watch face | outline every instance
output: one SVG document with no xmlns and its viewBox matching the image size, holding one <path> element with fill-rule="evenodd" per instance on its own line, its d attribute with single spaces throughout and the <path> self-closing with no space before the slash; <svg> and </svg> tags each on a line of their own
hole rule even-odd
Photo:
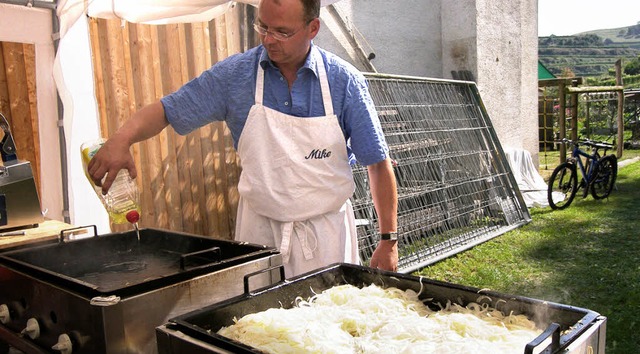
<svg viewBox="0 0 640 354">
<path fill-rule="evenodd" d="M 397 232 L 393 232 L 391 233 L 387 233 L 381 234 L 381 239 L 384 240 L 397 240 Z"/>
</svg>

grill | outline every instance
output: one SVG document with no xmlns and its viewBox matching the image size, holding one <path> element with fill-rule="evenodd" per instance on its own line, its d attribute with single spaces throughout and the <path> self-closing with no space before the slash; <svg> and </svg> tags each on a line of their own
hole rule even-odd
<svg viewBox="0 0 640 354">
<path fill-rule="evenodd" d="M 263 246 L 219 240 L 181 233 L 155 229 L 142 229 L 138 232 L 132 231 L 96 236 L 70 241 L 73 235 L 70 230 L 64 231 L 56 242 L 11 250 L 0 254 L 0 289 L 0 341 L 28 353 L 61 352 L 70 345 L 73 353 L 157 353 L 154 328 L 164 323 L 170 318 L 243 293 L 242 282 L 238 281 L 246 274 L 261 271 L 282 263 L 276 250 Z M 256 286 L 273 283 L 268 272 L 255 277 Z"/>
<path fill-rule="evenodd" d="M 221 327 L 233 324 L 233 319 L 272 308 L 292 308 L 296 297 L 308 298 L 317 293 L 337 285 L 348 284 L 362 287 L 373 284 L 385 287 L 393 286 L 403 290 L 411 289 L 420 294 L 426 305 L 445 304 L 449 301 L 463 305 L 473 302 L 488 302 L 489 306 L 498 308 L 505 313 L 524 314 L 534 321 L 539 328 L 546 328 L 545 332 L 523 349 L 523 353 L 604 353 L 606 318 L 591 310 L 459 285 L 436 281 L 398 273 L 383 272 L 360 266 L 345 264 L 335 264 L 268 287 L 255 292 L 247 292 L 243 295 L 223 301 L 177 317 L 157 329 L 159 353 L 260 353 L 255 349 L 216 334 Z"/>
<path fill-rule="evenodd" d="M 473 82 L 375 74 L 367 74 L 366 79 L 389 146 L 398 185 L 398 199 L 399 271 L 409 273 L 530 222 L 530 216 L 493 127 L 481 101 L 477 88 Z M 367 169 L 357 164 L 353 169 L 356 189 L 353 199 L 354 210 L 358 221 L 358 240 L 362 260 L 367 263 L 379 241 L 377 218 L 368 186 Z"/>
</svg>

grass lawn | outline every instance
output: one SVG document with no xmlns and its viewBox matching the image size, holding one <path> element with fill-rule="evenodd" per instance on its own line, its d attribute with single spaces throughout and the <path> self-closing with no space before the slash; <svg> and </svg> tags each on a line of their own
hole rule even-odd
<svg viewBox="0 0 640 354">
<path fill-rule="evenodd" d="M 530 223 L 457 255 L 427 267 L 415 273 L 429 278 L 481 288 L 488 288 L 505 293 L 535 298 L 590 309 L 607 317 L 606 354 L 640 353 L 640 278 L 640 162 L 636 162 L 619 169 L 616 187 L 609 198 L 604 200 L 595 200 L 590 196 L 582 200 L 580 192 L 570 207 L 564 210 L 554 211 L 549 208 L 530 208 L 532 219 Z"/>
</svg>

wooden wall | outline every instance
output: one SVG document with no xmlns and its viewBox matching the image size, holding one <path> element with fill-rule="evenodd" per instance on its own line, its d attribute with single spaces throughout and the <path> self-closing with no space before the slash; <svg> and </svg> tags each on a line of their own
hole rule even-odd
<svg viewBox="0 0 640 354">
<path fill-rule="evenodd" d="M 152 25 L 124 23 L 118 20 L 90 19 L 90 32 L 96 91 L 102 134 L 107 137 L 114 133 L 133 112 L 173 91 L 218 61 L 256 45 L 256 38 L 251 27 L 254 10 L 250 5 L 236 4 L 224 15 L 207 23 Z M 141 192 L 141 227 L 155 227 L 228 239 L 233 237 L 238 198 L 237 185 L 240 170 L 229 130 L 224 123 L 214 123 L 197 130 L 186 136 L 180 136 L 168 127 L 159 136 L 135 145 L 132 150 L 138 170 L 137 182 Z M 113 230 L 123 230 L 131 227 L 114 225 Z"/>
<path fill-rule="evenodd" d="M 18 158 L 31 163 L 35 181 L 40 196 L 40 150 L 36 91 L 35 60 L 35 46 L 31 44 L 4 42 L 0 42 L 0 111 L 8 120 L 11 132 L 14 139 Z M 0 132 L 0 138 L 4 138 L 4 133 Z"/>
</svg>

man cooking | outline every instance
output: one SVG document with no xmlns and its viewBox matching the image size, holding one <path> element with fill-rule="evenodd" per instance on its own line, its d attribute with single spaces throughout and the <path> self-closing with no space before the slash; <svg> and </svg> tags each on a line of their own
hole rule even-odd
<svg viewBox="0 0 640 354">
<path fill-rule="evenodd" d="M 267 245 L 278 248 L 282 255 L 287 278 L 337 262 L 358 263 L 357 235 L 353 210 L 350 200 L 355 188 L 350 162 L 355 159 L 367 167 L 371 192 L 378 217 L 381 240 L 369 261 L 371 267 L 396 271 L 398 259 L 396 234 L 397 224 L 397 194 L 396 183 L 383 133 L 363 75 L 348 63 L 311 43 L 320 29 L 320 0 L 261 0 L 254 28 L 261 36 L 262 45 L 219 62 L 175 92 L 139 110 L 110 138 L 89 163 L 89 174 L 97 185 L 107 175 L 101 190 L 108 191 L 118 171 L 126 167 L 133 178 L 137 174 L 130 150 L 132 144 L 158 135 L 168 124 L 180 134 L 186 134 L 213 121 L 225 121 L 231 131 L 242 169 L 238 189 L 240 195 L 235 234 L 236 240 Z"/>
</svg>

